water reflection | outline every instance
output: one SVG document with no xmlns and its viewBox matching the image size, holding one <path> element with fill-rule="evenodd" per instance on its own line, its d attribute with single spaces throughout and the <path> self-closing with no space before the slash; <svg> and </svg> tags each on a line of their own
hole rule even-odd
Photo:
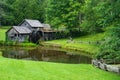
<svg viewBox="0 0 120 80">
<path fill-rule="evenodd" d="M 71 63 L 75 64 L 80 63 L 87 63 L 87 64 L 91 63 L 91 58 L 87 56 L 79 55 L 75 55 L 74 53 L 74 55 L 69 52 L 64 51 L 56 50 L 45 48 L 39 47 L 39 48 L 27 50 L 23 48 L 6 48 L 2 49 L 3 54 L 1 54 L 5 57 L 9 58 L 22 59 L 28 60 L 41 61 L 53 62 L 64 63 Z"/>
</svg>

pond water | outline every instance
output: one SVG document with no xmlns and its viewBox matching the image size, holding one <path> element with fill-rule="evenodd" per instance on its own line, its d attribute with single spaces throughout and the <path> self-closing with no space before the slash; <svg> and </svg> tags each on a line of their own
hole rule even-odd
<svg viewBox="0 0 120 80">
<path fill-rule="evenodd" d="M 63 51 L 65 50 L 56 49 L 52 48 L 38 47 L 33 49 L 29 49 L 18 47 L 3 47 L 5 48 L 0 48 L 0 52 L 1 50 L 3 54 L 2 55 L 3 57 L 17 59 L 29 60 L 40 61 L 52 62 L 63 63 L 78 64 L 80 63 L 89 64 L 91 63 L 91 59 L 93 58 L 83 55 L 81 55 L 81 52 Z"/>
</svg>

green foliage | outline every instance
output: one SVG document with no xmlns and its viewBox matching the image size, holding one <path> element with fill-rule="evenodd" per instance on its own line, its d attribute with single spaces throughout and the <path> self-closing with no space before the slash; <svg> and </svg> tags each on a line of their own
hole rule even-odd
<svg viewBox="0 0 120 80">
<path fill-rule="evenodd" d="M 51 24 L 53 27 L 57 28 L 62 27 L 66 27 L 64 28 L 70 29 L 74 27 L 74 28 L 78 26 L 79 26 L 79 20 L 78 18 L 80 9 L 81 3 L 76 0 L 66 0 L 68 1 L 64 0 L 47 0 L 48 3 L 46 8 L 45 11 L 46 9 L 45 14 L 45 20 L 46 22 Z"/>
<path fill-rule="evenodd" d="M 0 21 L 2 24 L 3 25 L 9 25 L 13 24 L 14 20 L 15 20 L 13 15 L 15 14 L 12 14 L 12 13 L 14 9 L 10 6 L 12 5 L 9 5 L 4 2 L 0 2 Z"/>
<path fill-rule="evenodd" d="M 22 20 L 27 18 L 30 19 L 37 19 L 43 22 L 43 11 L 44 13 L 43 9 L 42 4 L 44 1 L 45 0 L 4 0 L 6 1 L 1 1 L 0 3 L 0 7 L 1 13 L 0 11 L 1 24 L 4 25 L 12 25 L 16 24 L 18 25 Z"/>
<path fill-rule="evenodd" d="M 59 29 L 64 28 L 62 29 L 72 30 L 78 28 L 85 32 L 94 33 L 103 31 L 105 27 L 109 27 L 110 25 L 119 24 L 120 20 L 120 14 L 119 16 L 120 11 L 119 6 L 120 8 L 120 1 L 118 0 L 4 0 L 0 1 L 0 13 L 1 21 L 2 25 L 8 25 L 19 24 L 22 20 L 26 18 L 33 19 L 37 19 L 43 22 L 49 23 L 52 27 Z"/>
<path fill-rule="evenodd" d="M 26 0 L 17 0 L 14 4 L 14 5 L 16 12 L 15 10 L 15 15 L 17 18 L 18 22 L 16 23 L 18 23 L 24 19 L 26 18 L 31 19 L 37 19 L 41 21 L 42 23 L 43 21 L 43 17 L 42 19 L 43 14 L 43 10 L 44 10 L 42 6 L 42 4 L 43 0 L 28 0 L 30 1 Z"/>
<path fill-rule="evenodd" d="M 99 32 L 101 32 L 103 28 L 108 27 L 111 25 L 115 24 L 119 24 L 120 18 L 119 19 L 120 15 L 119 17 L 120 9 L 119 11 L 120 4 L 119 6 L 120 2 L 119 0 L 112 1 L 114 0 L 103 0 L 105 1 L 101 0 L 85 0 L 85 2 L 82 8 L 82 13 L 84 14 L 83 21 L 81 25 L 82 29 L 90 33 Z"/>
<path fill-rule="evenodd" d="M 116 61 L 116 63 L 120 62 L 120 27 L 118 26 L 116 27 L 110 28 L 112 29 L 108 32 L 108 36 L 105 38 L 100 47 L 100 51 L 98 55 L 97 56 L 98 59 L 102 58 L 105 59 L 113 59 L 115 63 Z"/>
</svg>

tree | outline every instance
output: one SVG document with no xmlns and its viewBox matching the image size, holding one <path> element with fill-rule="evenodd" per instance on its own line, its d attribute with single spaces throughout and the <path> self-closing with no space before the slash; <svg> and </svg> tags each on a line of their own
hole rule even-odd
<svg viewBox="0 0 120 80">
<path fill-rule="evenodd" d="M 14 18 L 14 17 L 12 13 L 13 12 L 13 8 L 9 5 L 4 2 L 0 2 L 0 12 L 1 10 L 0 15 L 2 25 L 10 25 L 14 23 L 14 20 L 13 22 Z"/>
<path fill-rule="evenodd" d="M 120 4 L 119 6 L 120 2 L 119 0 L 85 0 L 85 2 L 82 8 L 82 11 L 84 15 L 83 21 L 81 25 L 82 29 L 89 32 L 89 33 L 93 33 L 102 31 L 103 28 L 108 27 L 113 24 L 115 23 L 116 25 L 116 22 L 119 22 L 119 17 L 120 9 L 119 11 Z"/>
<path fill-rule="evenodd" d="M 0 7 L 2 8 L 1 10 L 3 11 L 1 16 L 2 18 L 2 22 L 0 22 L 4 25 L 18 25 L 22 20 L 27 18 L 30 19 L 37 19 L 43 22 L 44 22 L 43 19 L 44 21 L 43 16 L 43 14 L 44 10 L 42 6 L 44 6 L 41 4 L 45 1 L 43 0 L 3 0 L 5 1 L 0 1 Z"/>
<path fill-rule="evenodd" d="M 79 26 L 79 20 L 78 18 L 80 10 L 81 4 L 81 3 L 77 1 L 79 0 L 66 0 L 68 1 L 64 0 L 47 0 L 48 4 L 47 2 L 47 7 L 45 13 L 46 14 L 45 17 L 45 21 L 49 23 L 54 27 L 60 28 L 58 27 L 64 27 L 68 29 L 69 29 Z"/>
</svg>

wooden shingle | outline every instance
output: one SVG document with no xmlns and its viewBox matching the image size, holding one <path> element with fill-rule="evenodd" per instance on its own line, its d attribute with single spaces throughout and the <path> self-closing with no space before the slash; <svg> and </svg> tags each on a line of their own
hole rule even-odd
<svg viewBox="0 0 120 80">
<path fill-rule="evenodd" d="M 13 26 L 14 29 L 20 34 L 30 34 L 32 32 L 29 28 L 22 26 Z"/>
</svg>

